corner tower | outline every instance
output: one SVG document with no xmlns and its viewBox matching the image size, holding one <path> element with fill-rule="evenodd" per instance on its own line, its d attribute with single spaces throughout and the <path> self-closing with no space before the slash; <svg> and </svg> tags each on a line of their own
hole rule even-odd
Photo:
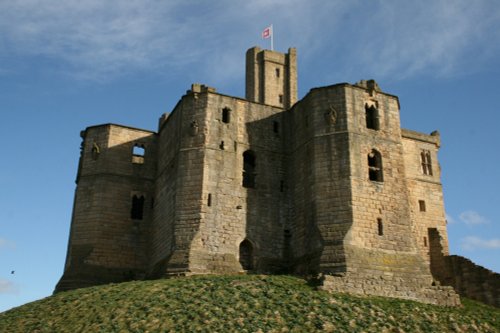
<svg viewBox="0 0 500 333">
<path fill-rule="evenodd" d="M 291 107 L 297 100 L 297 72 L 296 49 L 291 47 L 286 54 L 268 50 L 262 50 L 258 47 L 253 47 L 246 52 L 246 99 L 253 102 L 266 104 L 287 109 Z"/>
</svg>

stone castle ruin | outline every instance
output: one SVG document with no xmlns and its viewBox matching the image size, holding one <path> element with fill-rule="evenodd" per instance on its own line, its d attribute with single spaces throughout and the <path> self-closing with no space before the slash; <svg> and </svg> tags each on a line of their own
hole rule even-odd
<svg viewBox="0 0 500 333">
<path fill-rule="evenodd" d="M 452 288 L 439 285 L 440 276 L 447 276 L 448 240 L 437 152 L 440 146 L 439 132 L 425 134 L 400 128 L 400 102 L 396 96 L 383 92 L 373 79 L 353 84 L 342 83 L 311 89 L 303 99 L 297 99 L 296 49 L 291 48 L 286 54 L 254 47 L 246 53 L 246 98 L 223 95 L 204 85 L 195 84 L 179 101 L 172 112 L 161 116 L 157 132 L 112 124 L 92 126 L 80 133 L 83 137 L 65 271 L 55 290 L 60 291 L 112 282 L 197 274 L 258 273 L 282 273 L 321 276 L 324 289 L 404 298 L 445 305 L 459 305 L 459 298 Z"/>
</svg>

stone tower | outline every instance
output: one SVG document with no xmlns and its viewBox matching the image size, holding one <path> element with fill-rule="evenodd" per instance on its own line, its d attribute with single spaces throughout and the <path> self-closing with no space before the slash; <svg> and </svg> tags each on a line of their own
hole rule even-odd
<svg viewBox="0 0 500 333">
<path fill-rule="evenodd" d="M 297 101 L 297 70 L 296 49 L 291 47 L 286 55 L 275 51 L 263 50 L 257 47 L 253 47 L 247 51 L 246 58 L 246 100 L 288 109 Z"/>
</svg>

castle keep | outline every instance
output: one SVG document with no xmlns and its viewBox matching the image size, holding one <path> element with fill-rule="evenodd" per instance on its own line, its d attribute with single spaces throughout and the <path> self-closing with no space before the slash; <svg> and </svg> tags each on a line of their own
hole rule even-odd
<svg viewBox="0 0 500 333">
<path fill-rule="evenodd" d="M 383 92 L 374 80 L 351 84 L 343 83 L 313 89 L 299 101 L 297 97 L 296 50 L 291 48 L 286 54 L 254 47 L 246 52 L 246 99 L 219 94 L 212 88 L 196 84 L 182 97 L 172 112 L 161 117 L 157 132 L 110 124 L 89 127 L 80 134 L 83 138 L 66 264 L 63 276 L 56 287 L 57 291 L 111 282 L 182 275 L 254 272 L 321 275 L 326 289 L 414 299 L 432 303 L 458 304 L 458 297 L 450 287 L 433 286 L 430 252 L 448 255 L 448 244 L 439 165 L 437 157 L 440 141 L 439 133 L 425 134 L 400 128 L 400 102 L 396 96 Z"/>
</svg>

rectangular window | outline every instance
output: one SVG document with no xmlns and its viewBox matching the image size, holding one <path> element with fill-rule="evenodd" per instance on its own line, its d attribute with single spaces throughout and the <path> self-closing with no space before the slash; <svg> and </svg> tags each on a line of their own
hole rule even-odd
<svg viewBox="0 0 500 333">
<path fill-rule="evenodd" d="M 384 234 L 383 227 L 383 223 L 381 218 L 379 218 L 377 219 L 378 235 L 381 236 Z"/>
<path fill-rule="evenodd" d="M 426 204 L 424 200 L 419 200 L 419 208 L 420 212 L 425 212 L 426 210 Z"/>
<path fill-rule="evenodd" d="M 280 69 L 278 68 L 276 68 L 275 73 L 276 73 L 276 77 L 279 78 L 280 76 Z"/>
<path fill-rule="evenodd" d="M 145 199 L 144 196 L 133 195 L 132 200 L 131 215 L 131 219 L 136 220 L 141 220 L 143 219 L 143 215 L 144 203 Z"/>
<path fill-rule="evenodd" d="M 132 155 L 132 163 L 137 164 L 142 164 L 144 163 L 145 149 L 144 145 L 140 144 L 135 144 L 133 148 Z"/>
<path fill-rule="evenodd" d="M 277 134 L 279 134 L 279 122 L 277 121 L 273 121 L 273 132 Z"/>
<path fill-rule="evenodd" d="M 283 96 L 281 93 L 279 96 L 279 103 L 282 104 L 283 104 Z"/>
</svg>

